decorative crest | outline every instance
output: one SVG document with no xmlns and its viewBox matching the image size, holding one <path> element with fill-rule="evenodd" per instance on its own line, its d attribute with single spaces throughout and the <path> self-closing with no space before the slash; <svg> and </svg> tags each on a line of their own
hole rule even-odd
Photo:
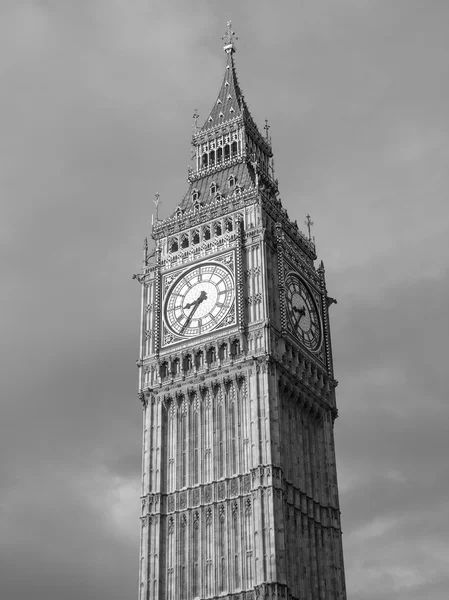
<svg viewBox="0 0 449 600">
<path fill-rule="evenodd" d="M 312 241 L 311 232 L 311 228 L 314 224 L 309 213 L 306 216 L 305 226 L 306 225 L 308 229 L 308 237 L 309 241 Z"/>
<path fill-rule="evenodd" d="M 238 39 L 238 38 L 232 30 L 232 25 L 231 21 L 227 21 L 227 29 L 222 39 L 223 39 L 225 45 L 224 46 L 224 50 L 226 53 L 230 53 L 235 52 L 234 41 Z"/>
</svg>

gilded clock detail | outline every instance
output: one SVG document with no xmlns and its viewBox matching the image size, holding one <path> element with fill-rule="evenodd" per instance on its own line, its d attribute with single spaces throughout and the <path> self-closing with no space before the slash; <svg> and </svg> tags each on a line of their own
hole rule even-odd
<svg viewBox="0 0 449 600">
<path fill-rule="evenodd" d="M 292 272 L 287 275 L 285 287 L 287 310 L 291 326 L 295 334 L 306 348 L 312 351 L 318 350 L 321 344 L 321 332 L 320 319 L 316 304 L 311 293 L 302 279 L 296 273 Z"/>
<path fill-rule="evenodd" d="M 207 333 L 222 325 L 224 320 L 231 310 L 234 304 L 234 278 L 231 272 L 222 264 L 210 261 L 194 266 L 175 280 L 168 292 L 164 304 L 164 317 L 167 328 L 175 335 L 187 338 Z"/>
</svg>

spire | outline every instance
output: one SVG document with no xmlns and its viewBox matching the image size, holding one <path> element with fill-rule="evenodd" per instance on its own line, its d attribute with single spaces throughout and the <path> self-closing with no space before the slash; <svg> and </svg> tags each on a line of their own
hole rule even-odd
<svg viewBox="0 0 449 600">
<path fill-rule="evenodd" d="M 224 76 L 218 95 L 202 127 L 197 127 L 198 111 L 194 111 L 194 119 L 192 143 L 192 158 L 194 162 L 193 168 L 189 167 L 188 176 L 189 189 L 179 205 L 176 214 L 181 214 L 187 210 L 197 210 L 211 202 L 215 202 L 234 194 L 251 188 L 258 189 L 259 183 L 268 186 L 277 194 L 277 183 L 270 177 L 270 163 L 272 152 L 267 128 L 264 136 L 260 133 L 250 113 L 238 81 L 234 60 L 236 36 L 229 21 L 223 38 L 226 60 Z"/>
<path fill-rule="evenodd" d="M 222 38 L 224 42 L 223 48 L 227 57 L 224 78 L 216 101 L 209 115 L 201 129 L 201 133 L 209 131 L 218 126 L 221 126 L 242 116 L 245 122 L 248 123 L 258 131 L 256 126 L 251 116 L 238 82 L 234 60 L 235 47 L 234 40 L 238 39 L 232 30 L 230 21 L 227 22 L 227 30 Z"/>
</svg>

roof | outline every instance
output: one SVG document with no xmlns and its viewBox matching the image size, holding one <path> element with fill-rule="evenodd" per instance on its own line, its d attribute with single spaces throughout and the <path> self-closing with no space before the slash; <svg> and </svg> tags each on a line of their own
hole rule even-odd
<svg viewBox="0 0 449 600">
<path fill-rule="evenodd" d="M 235 176 L 235 185 L 239 185 L 242 190 L 246 190 L 254 185 L 254 173 L 252 168 L 245 162 L 241 161 L 235 164 L 200 178 L 190 183 L 189 188 L 179 206 L 183 210 L 187 210 L 191 208 L 193 204 L 192 195 L 195 190 L 199 193 L 198 199 L 204 205 L 206 202 L 214 197 L 211 193 L 210 189 L 213 182 L 217 187 L 217 192 L 225 196 L 234 193 L 235 188 L 229 186 L 229 180 L 231 176 Z"/>
</svg>

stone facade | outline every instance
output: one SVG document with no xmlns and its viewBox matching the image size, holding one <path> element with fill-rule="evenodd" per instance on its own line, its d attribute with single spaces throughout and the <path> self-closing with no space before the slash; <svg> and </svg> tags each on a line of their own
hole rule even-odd
<svg viewBox="0 0 449 600">
<path fill-rule="evenodd" d="M 142 272 L 137 276 L 142 288 L 141 332 L 139 366 L 139 396 L 143 406 L 143 446 L 140 587 L 139 600 L 252 599 L 346 599 L 333 430 L 336 410 L 328 309 L 332 300 L 327 295 L 323 262 L 315 269 L 315 244 L 292 223 L 279 198 L 271 162 L 271 141 L 257 130 L 239 88 L 235 71 L 233 35 L 228 27 L 225 47 L 227 62 L 222 89 L 206 123 L 193 137 L 196 167 L 189 174 L 189 190 L 174 215 L 153 225 L 154 252 L 150 255 L 145 241 Z M 305 290 L 305 304 L 289 305 L 287 277 L 293 273 Z M 318 341 L 306 344 L 313 323 Z M 225 274 L 223 280 L 212 283 L 217 272 Z M 229 300 L 220 302 L 220 293 Z"/>
</svg>

